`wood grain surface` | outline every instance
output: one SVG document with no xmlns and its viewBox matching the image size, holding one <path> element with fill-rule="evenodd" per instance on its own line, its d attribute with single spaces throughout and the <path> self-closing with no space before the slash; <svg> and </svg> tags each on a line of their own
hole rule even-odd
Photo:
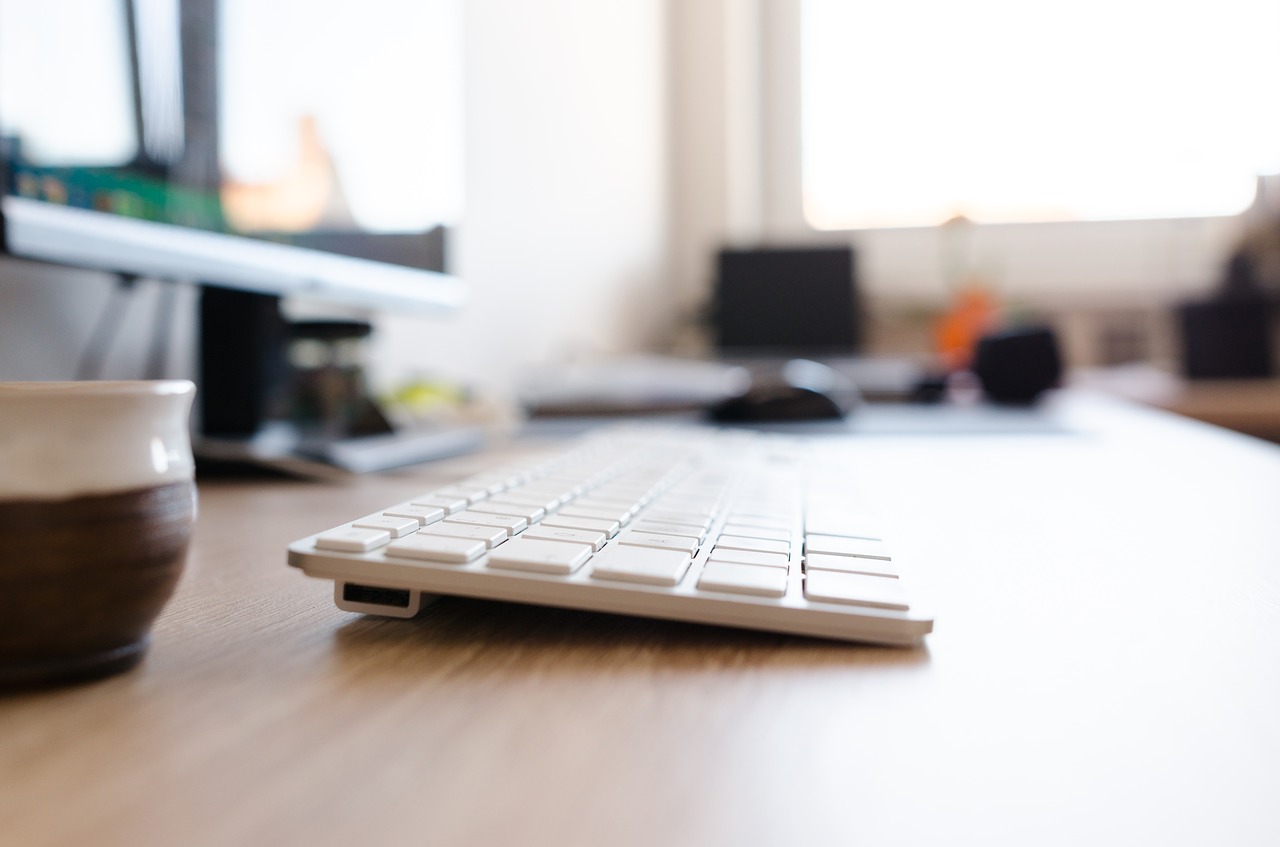
<svg viewBox="0 0 1280 847">
<path fill-rule="evenodd" d="M 0 845 L 455 844 L 1280 844 L 1280 520 L 1280 448 L 1160 414 L 1067 396 L 1049 411 L 1063 425 L 1041 435 L 830 439 L 830 447 L 859 462 L 900 551 L 933 601 L 938 623 L 923 649 L 900 650 L 459 599 L 445 599 L 414 621 L 375 620 L 335 610 L 330 587 L 284 565 L 286 543 L 504 458 L 490 454 L 342 485 L 273 480 L 200 482 L 201 507 L 186 574 L 157 626 L 151 653 L 137 670 L 96 684 L 0 697 Z"/>
</svg>

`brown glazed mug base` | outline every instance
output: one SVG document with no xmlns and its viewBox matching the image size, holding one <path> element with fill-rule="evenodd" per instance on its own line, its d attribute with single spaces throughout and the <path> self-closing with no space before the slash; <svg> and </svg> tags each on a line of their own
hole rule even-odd
<svg viewBox="0 0 1280 847">
<path fill-rule="evenodd" d="M 0 691 L 45 687 L 91 681 L 114 675 L 131 669 L 140 663 L 150 643 L 149 636 L 132 644 L 106 650 L 94 654 L 5 666 L 0 667 Z"/>
<path fill-rule="evenodd" d="M 83 496 L 61 501 L 0 501 L 0 686 L 5 688 L 95 678 L 135 667 L 145 654 L 151 625 L 174 590 L 180 576 L 195 515 L 194 486 L 188 481 L 111 494 Z"/>
</svg>

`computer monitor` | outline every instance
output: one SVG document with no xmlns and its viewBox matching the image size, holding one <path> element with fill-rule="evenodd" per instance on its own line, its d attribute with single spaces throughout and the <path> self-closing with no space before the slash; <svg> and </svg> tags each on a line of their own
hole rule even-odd
<svg viewBox="0 0 1280 847">
<path fill-rule="evenodd" d="M 460 214 L 462 186 L 460 0 L 321 0 L 305 4 L 256 3 L 251 0 L 102 0 L 49 4 L 0 0 L 0 248 L 15 257 L 202 286 L 200 376 L 204 435 L 251 437 L 264 423 L 287 340 L 278 301 L 290 297 L 399 313 L 442 314 L 461 308 L 468 294 L 463 281 L 445 272 L 445 236 Z"/>
<path fill-rule="evenodd" d="M 342 242 L 338 234 L 320 233 L 298 242 L 314 246 L 279 243 L 175 224 L 131 218 L 117 213 L 50 202 L 45 196 L 31 197 L 8 192 L 0 200 L 4 252 L 16 257 L 164 280 L 191 282 L 280 297 L 295 296 L 364 308 L 406 310 L 425 313 L 446 313 L 460 308 L 466 302 L 467 290 L 461 279 L 438 271 L 362 258 L 357 253 L 378 250 L 377 238 L 350 241 L 350 256 L 324 249 L 327 241 Z M 439 246 L 441 231 L 422 233 L 424 263 L 443 253 Z M 55 169 L 34 169 L 9 162 L 22 176 Z"/>
<path fill-rule="evenodd" d="M 861 339 L 860 311 L 856 287 L 854 250 L 848 245 L 835 246 L 722 249 L 718 255 L 714 310 L 717 347 L 722 355 L 734 357 L 849 356 L 859 352 Z"/>
</svg>

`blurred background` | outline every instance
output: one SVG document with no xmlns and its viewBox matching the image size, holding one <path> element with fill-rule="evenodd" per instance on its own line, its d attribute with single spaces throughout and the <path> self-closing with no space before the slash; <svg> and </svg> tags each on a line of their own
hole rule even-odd
<svg viewBox="0 0 1280 847">
<path fill-rule="evenodd" d="M 721 250 L 847 246 L 854 252 L 859 356 L 911 359 L 927 370 L 961 364 L 978 331 L 1024 321 L 1053 327 L 1072 378 L 1168 406 L 1208 404 L 1245 429 L 1280 425 L 1273 375 L 1280 262 L 1280 114 L 1273 99 L 1280 72 L 1280 3 L 1245 0 L 1167 4 L 1140 0 L 1059 3 L 790 0 L 383 0 L 262 3 L 202 0 L 218 49 L 218 227 L 280 238 L 335 230 L 436 237 L 432 261 L 468 282 L 470 301 L 459 314 L 435 318 L 290 301 L 291 315 L 371 321 L 364 357 L 369 380 L 381 394 L 440 384 L 483 396 L 514 397 L 536 372 L 645 353 L 699 360 L 717 357 L 715 295 Z M 48 167 L 108 165 L 143 155 L 162 161 L 185 143 L 171 119 L 181 88 L 177 60 L 152 53 L 145 134 L 128 121 L 130 89 L 118 58 L 128 2 L 0 0 L 0 135 L 23 138 L 24 154 Z M 117 284 L 110 275 L 0 257 L 0 380 L 75 377 Z M 197 289 L 142 279 L 119 308 L 119 333 L 101 350 L 95 376 L 135 377 L 154 364 L 156 315 L 161 315 L 167 375 L 194 374 Z M 138 20 L 178 22 L 178 0 L 137 0 Z M 1240 381 L 1226 393 L 1187 395 L 1187 381 Z M 32 74 L 53 80 L 56 104 L 30 96 Z"/>
</svg>

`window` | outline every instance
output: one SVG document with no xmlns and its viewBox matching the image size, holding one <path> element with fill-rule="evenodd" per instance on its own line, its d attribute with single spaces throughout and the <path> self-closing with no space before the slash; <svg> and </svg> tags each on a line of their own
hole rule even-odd
<svg viewBox="0 0 1280 847">
<path fill-rule="evenodd" d="M 459 221 L 463 201 L 462 4 L 457 0 L 315 0 L 263 3 L 252 0 L 225 0 L 220 4 L 224 56 L 220 64 L 222 109 L 221 143 L 225 176 L 233 186 L 224 196 L 229 217 L 241 228 L 290 231 L 311 229 L 318 214 L 333 214 L 310 194 L 327 179 L 339 185 L 343 211 L 362 229 L 379 232 L 412 232 Z"/>
<path fill-rule="evenodd" d="M 805 220 L 818 230 L 932 225 L 959 215 L 978 222 L 1079 221 L 1199 217 L 1236 214 L 1251 203 L 1257 174 L 1280 172 L 1280 112 L 1273 94 L 1280 70 L 1274 35 L 1280 31 L 1280 4 L 1272 0 L 1221 0 L 1171 3 L 1166 0 L 1083 0 L 1031 4 L 1016 0 L 897 0 L 873 3 L 842 0 L 803 0 L 800 32 L 801 184 Z"/>
<path fill-rule="evenodd" d="M 54 4 L 0 0 L 0 98 L 7 110 L 0 117 L 0 135 L 21 135 L 27 154 L 48 165 L 118 165 L 134 157 L 138 144 L 130 118 L 132 99 L 127 61 L 128 47 L 123 10 L 119 4 L 88 0 L 75 0 Z M 39 86 L 29 84 L 33 77 L 40 80 Z"/>
</svg>

